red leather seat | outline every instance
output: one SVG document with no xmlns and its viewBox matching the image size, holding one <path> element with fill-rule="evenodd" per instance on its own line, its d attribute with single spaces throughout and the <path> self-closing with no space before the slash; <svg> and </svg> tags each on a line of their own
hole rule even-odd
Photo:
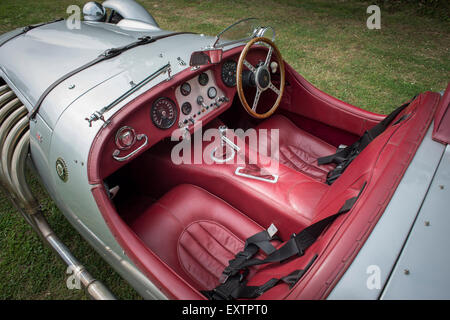
<svg viewBox="0 0 450 320">
<path fill-rule="evenodd" d="M 316 161 L 320 157 L 327 156 L 336 152 L 336 147 L 335 147 L 299 128 L 285 116 L 279 115 L 275 115 L 270 118 L 259 125 L 256 129 L 267 129 L 270 137 L 270 129 L 279 129 L 279 155 L 274 157 L 281 163 L 291 168 L 301 172 L 321 182 L 325 182 L 328 172 L 334 168 L 334 164 L 323 165 L 319 166 Z"/>
<path fill-rule="evenodd" d="M 219 279 L 229 260 L 233 259 L 236 253 L 242 250 L 246 239 L 263 229 L 263 228 L 219 198 L 200 188 L 192 185 L 181 185 L 176 187 L 163 196 L 160 200 L 151 206 L 132 223 L 131 227 L 150 249 L 163 261 L 198 290 L 211 290 L 219 284 Z"/>
</svg>

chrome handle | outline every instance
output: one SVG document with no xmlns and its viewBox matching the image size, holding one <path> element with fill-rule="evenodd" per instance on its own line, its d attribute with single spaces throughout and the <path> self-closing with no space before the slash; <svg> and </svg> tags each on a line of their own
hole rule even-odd
<svg viewBox="0 0 450 320">
<path fill-rule="evenodd" d="M 140 134 L 136 137 L 138 141 L 141 141 L 143 139 L 145 140 L 141 146 L 129 154 L 123 157 L 119 157 L 120 152 L 121 151 L 116 149 L 113 153 L 112 155 L 115 160 L 121 162 L 125 161 L 129 159 L 145 147 L 148 143 L 148 137 L 144 134 Z"/>
</svg>

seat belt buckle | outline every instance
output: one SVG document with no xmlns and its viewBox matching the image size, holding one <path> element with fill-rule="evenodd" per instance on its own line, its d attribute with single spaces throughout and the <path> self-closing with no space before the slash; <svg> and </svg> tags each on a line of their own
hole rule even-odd
<svg viewBox="0 0 450 320">
<path fill-rule="evenodd" d="M 219 280 L 220 283 L 223 284 L 227 281 L 230 276 L 229 274 L 225 274 L 225 272 L 223 272 L 220 277 Z"/>
<path fill-rule="evenodd" d="M 278 230 L 274 224 L 272 223 L 267 230 L 267 232 L 270 238 L 273 239 L 273 238 L 278 231 Z"/>
</svg>

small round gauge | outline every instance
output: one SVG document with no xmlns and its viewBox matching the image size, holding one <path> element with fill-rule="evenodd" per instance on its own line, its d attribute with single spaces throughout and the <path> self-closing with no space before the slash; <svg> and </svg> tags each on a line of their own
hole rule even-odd
<svg viewBox="0 0 450 320">
<path fill-rule="evenodd" d="M 119 129 L 116 134 L 115 142 L 117 147 L 122 150 L 127 150 L 132 147 L 132 146 L 136 141 L 136 136 L 135 131 L 132 127 L 124 126 Z"/>
<path fill-rule="evenodd" d="M 217 93 L 217 89 L 214 87 L 210 87 L 207 92 L 207 94 L 210 99 L 214 99 L 216 97 Z"/>
<path fill-rule="evenodd" d="M 222 75 L 222 80 L 226 86 L 230 87 L 234 87 L 236 84 L 236 74 L 237 64 L 236 62 L 232 60 L 227 60 L 222 66 L 221 77 Z"/>
<path fill-rule="evenodd" d="M 198 78 L 198 81 L 200 85 L 205 86 L 208 84 L 209 80 L 209 78 L 207 74 L 205 73 L 201 73 Z"/>
<path fill-rule="evenodd" d="M 158 128 L 163 129 L 169 129 L 175 122 L 177 118 L 178 114 L 177 107 L 175 103 L 170 99 L 165 97 L 161 97 L 154 102 L 151 109 L 151 117 L 152 121 Z"/>
<path fill-rule="evenodd" d="M 191 113 L 192 109 L 192 105 L 188 102 L 184 102 L 181 107 L 181 110 L 184 115 L 189 115 Z"/>
<path fill-rule="evenodd" d="M 184 96 L 188 96 L 191 92 L 191 87 L 189 83 L 185 82 L 185 84 L 184 82 L 180 88 L 181 94 Z"/>
</svg>

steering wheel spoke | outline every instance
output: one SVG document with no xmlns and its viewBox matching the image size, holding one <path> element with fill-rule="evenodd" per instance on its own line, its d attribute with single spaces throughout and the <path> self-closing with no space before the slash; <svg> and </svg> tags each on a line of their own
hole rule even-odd
<svg viewBox="0 0 450 320">
<path fill-rule="evenodd" d="M 257 89 L 254 100 L 252 108 L 253 111 L 257 111 L 256 110 L 259 100 L 260 96 L 262 92 L 263 91 L 259 88 L 257 88 Z"/>
<path fill-rule="evenodd" d="M 280 95 L 280 91 L 279 89 L 275 87 L 275 86 L 272 82 L 269 84 L 269 88 L 273 91 L 279 96 Z"/>
<path fill-rule="evenodd" d="M 244 64 L 251 72 L 256 73 L 256 69 L 251 63 L 246 60 L 244 60 L 243 64 L 244 62 Z"/>
<path fill-rule="evenodd" d="M 264 64 L 265 66 L 269 66 L 269 62 L 270 63 L 273 51 L 272 45 L 271 47 L 270 45 L 268 53 L 266 57 L 265 63 Z"/>
</svg>

